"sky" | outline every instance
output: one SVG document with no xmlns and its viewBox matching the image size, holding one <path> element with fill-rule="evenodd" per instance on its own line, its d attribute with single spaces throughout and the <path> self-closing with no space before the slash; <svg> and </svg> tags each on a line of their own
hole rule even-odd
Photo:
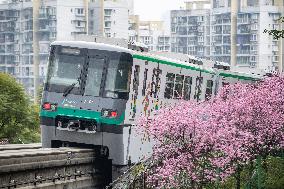
<svg viewBox="0 0 284 189">
<path fill-rule="evenodd" d="M 186 0 L 134 0 L 134 13 L 140 15 L 140 20 L 162 20 L 166 13 L 170 10 L 176 10 L 183 6 L 184 8 L 184 1 Z"/>
</svg>

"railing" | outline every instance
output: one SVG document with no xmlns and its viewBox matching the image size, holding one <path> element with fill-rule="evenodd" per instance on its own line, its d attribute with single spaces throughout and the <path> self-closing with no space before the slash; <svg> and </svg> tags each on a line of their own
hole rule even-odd
<svg viewBox="0 0 284 189">
<path fill-rule="evenodd" d="M 228 180 L 223 183 L 217 181 L 213 184 L 219 188 L 228 188 L 230 184 L 230 189 L 234 184 L 237 189 L 243 188 L 246 189 L 264 189 L 268 183 L 267 182 L 267 176 L 271 176 L 271 173 L 267 167 L 267 162 L 271 162 L 275 161 L 279 163 L 273 164 L 272 163 L 272 167 L 280 170 L 279 176 L 281 176 L 281 168 L 276 165 L 283 165 L 284 161 L 284 153 L 282 150 L 280 153 L 269 156 L 265 158 L 259 156 L 246 167 L 247 168 L 241 167 L 236 171 L 235 175 L 231 176 Z M 147 183 L 148 170 L 150 167 L 150 159 L 145 161 L 137 164 L 133 166 L 120 177 L 112 183 L 106 188 L 119 189 L 123 188 L 134 189 L 138 188 L 141 189 L 150 189 L 156 187 L 150 187 L 149 185 L 155 186 L 158 183 Z M 278 184 L 280 184 L 281 180 L 277 180 Z"/>
<path fill-rule="evenodd" d="M 4 145 L 9 144 L 9 140 L 7 138 L 3 138 L 1 139 L 0 140 L 0 145 Z"/>
</svg>

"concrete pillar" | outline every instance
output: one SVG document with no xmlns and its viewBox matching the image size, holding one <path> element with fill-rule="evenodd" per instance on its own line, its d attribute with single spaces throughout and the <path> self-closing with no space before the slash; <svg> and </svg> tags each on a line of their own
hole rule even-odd
<svg viewBox="0 0 284 189">
<path fill-rule="evenodd" d="M 105 36 L 104 27 L 104 0 L 100 0 L 101 14 L 101 19 L 102 17 L 101 22 L 101 33 L 103 37 L 107 37 Z"/>
<path fill-rule="evenodd" d="M 236 66 L 237 62 L 237 23 L 238 7 L 238 1 L 234 1 L 236 0 L 232 1 L 231 2 L 231 66 Z"/>
<path fill-rule="evenodd" d="M 34 79 L 34 102 L 36 103 L 38 102 L 38 98 L 37 94 L 39 87 L 39 61 L 40 63 L 39 54 L 39 40 L 38 36 L 39 24 L 38 16 L 39 18 L 39 10 L 41 2 L 41 0 L 33 0 L 33 53 Z"/>
<path fill-rule="evenodd" d="M 89 32 L 89 0 L 84 0 L 85 11 L 86 23 L 86 33 L 88 36 Z"/>
<path fill-rule="evenodd" d="M 241 6 L 239 7 L 245 8 L 243 7 L 247 7 L 247 0 L 242 0 L 241 2 Z"/>
</svg>

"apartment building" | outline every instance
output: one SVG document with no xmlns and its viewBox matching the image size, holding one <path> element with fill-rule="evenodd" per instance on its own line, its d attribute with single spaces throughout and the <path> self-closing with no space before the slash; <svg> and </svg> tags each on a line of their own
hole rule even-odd
<svg viewBox="0 0 284 189">
<path fill-rule="evenodd" d="M 30 96 L 34 96 L 34 63 L 33 40 L 33 2 L 30 0 L 23 0 L 19 1 L 15 0 L 8 0 L 0 4 L 0 72 L 6 72 L 14 75 L 17 80 L 23 84 L 27 92 Z M 86 34 L 87 32 L 86 2 L 83 0 L 69 0 L 67 4 L 65 0 L 44 0 L 40 3 L 38 19 L 39 25 L 38 30 L 34 33 L 37 35 L 39 48 L 39 80 L 42 85 L 47 69 L 47 62 L 50 43 L 55 40 L 71 40 L 76 34 Z"/>
<path fill-rule="evenodd" d="M 89 34 L 98 36 L 103 37 L 108 37 L 128 39 L 128 22 L 129 16 L 133 11 L 133 0 L 90 0 L 89 7 L 90 10 L 89 15 L 90 21 L 89 30 Z"/>
<path fill-rule="evenodd" d="M 283 0 L 244 0 L 239 3 L 239 10 L 237 20 L 237 66 L 242 67 L 250 67 L 257 68 L 269 71 L 282 71 L 283 63 L 283 58 L 282 41 L 273 39 L 270 35 L 262 32 L 266 29 L 281 29 L 281 24 L 276 20 L 282 15 L 284 15 L 283 8 Z M 216 60 L 227 62 L 231 61 L 230 43 L 231 25 L 231 18 L 230 16 L 231 0 L 213 0 L 212 6 L 211 17 L 211 57 Z"/>
<path fill-rule="evenodd" d="M 171 22 L 172 52 L 179 52 L 201 57 L 206 57 L 214 60 L 231 63 L 231 0 L 189 0 L 186 5 L 186 10 L 177 10 L 171 11 Z M 282 25 L 276 20 L 282 15 L 284 15 L 283 8 L 283 0 L 240 0 L 239 5 L 237 19 L 237 67 L 257 68 L 269 71 L 277 70 L 282 72 L 283 68 L 283 44 L 282 40 L 275 40 L 267 34 L 263 33 L 264 29 L 283 29 L 283 24 Z M 207 4 L 210 3 L 210 9 L 209 11 Z"/>
<path fill-rule="evenodd" d="M 146 45 L 150 51 L 170 51 L 170 35 L 165 32 L 164 26 L 164 22 L 162 21 L 140 21 L 140 20 L 138 15 L 131 15 L 129 21 L 129 27 L 128 31 L 129 37 L 129 41 L 134 41 L 142 43 Z"/>
<path fill-rule="evenodd" d="M 175 10 L 171 11 L 171 51 L 179 53 L 188 54 L 204 58 L 210 56 L 210 11 L 209 6 L 206 6 L 211 2 L 207 0 L 205 1 L 196 0 L 186 2 L 186 9 L 182 10 Z"/>
</svg>

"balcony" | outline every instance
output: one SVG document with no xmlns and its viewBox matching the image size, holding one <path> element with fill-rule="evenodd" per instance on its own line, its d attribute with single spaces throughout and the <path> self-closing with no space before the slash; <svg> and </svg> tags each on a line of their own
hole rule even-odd
<svg viewBox="0 0 284 189">
<path fill-rule="evenodd" d="M 86 16 L 85 13 L 78 13 L 76 10 L 75 16 L 78 17 L 85 17 Z"/>
<path fill-rule="evenodd" d="M 86 18 L 83 16 L 84 17 L 79 16 L 75 16 L 75 18 L 71 20 L 76 22 L 77 21 L 86 22 Z"/>
<path fill-rule="evenodd" d="M 279 61 L 279 57 L 277 56 L 272 56 L 272 62 L 274 62 L 278 63 Z"/>
<path fill-rule="evenodd" d="M 23 32 L 32 32 L 33 31 L 33 27 L 31 26 L 27 26 L 25 27 Z"/>
<path fill-rule="evenodd" d="M 74 31 L 70 33 L 72 34 L 70 35 L 75 35 L 86 34 L 85 30 L 84 32 L 80 31 Z"/>
<path fill-rule="evenodd" d="M 0 31 L 0 33 L 5 34 L 11 34 L 15 33 L 15 28 L 13 27 L 7 27 L 9 28 L 4 28 L 4 29 Z"/>
<path fill-rule="evenodd" d="M 15 42 L 14 40 L 5 40 L 5 42 L 3 42 L 7 45 L 16 43 Z"/>
<path fill-rule="evenodd" d="M 45 39 L 41 39 L 39 40 L 39 44 L 45 44 L 49 45 L 50 44 L 50 40 L 47 38 Z"/>
<path fill-rule="evenodd" d="M 237 55 L 240 56 L 250 56 L 250 54 L 251 56 L 250 51 L 237 51 Z"/>
<path fill-rule="evenodd" d="M 42 13 L 41 15 L 40 13 L 38 19 L 41 20 L 49 20 L 47 21 L 52 20 L 56 20 L 56 15 L 51 15 L 47 13 Z"/>
</svg>

